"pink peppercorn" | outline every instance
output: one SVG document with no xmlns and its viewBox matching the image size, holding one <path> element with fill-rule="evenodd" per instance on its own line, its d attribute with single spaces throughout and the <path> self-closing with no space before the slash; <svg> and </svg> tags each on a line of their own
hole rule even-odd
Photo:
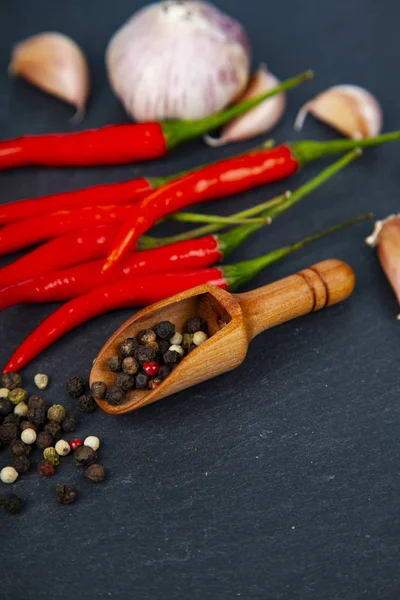
<svg viewBox="0 0 400 600">
<path fill-rule="evenodd" d="M 73 438 L 69 443 L 70 446 L 72 451 L 74 451 L 79 447 L 83 445 L 83 441 L 82 440 L 78 438 Z"/>
<path fill-rule="evenodd" d="M 149 362 L 148 362 L 143 365 L 143 369 L 149 377 L 154 376 L 158 373 L 160 368 L 159 364 L 155 361 L 151 361 Z"/>
</svg>

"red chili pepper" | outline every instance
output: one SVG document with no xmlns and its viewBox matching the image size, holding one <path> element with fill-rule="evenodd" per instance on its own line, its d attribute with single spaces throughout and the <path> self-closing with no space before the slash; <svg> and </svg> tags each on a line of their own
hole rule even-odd
<svg viewBox="0 0 400 600">
<path fill-rule="evenodd" d="M 293 244 L 271 252 L 265 256 L 227 266 L 174 273 L 162 273 L 137 277 L 131 280 L 120 281 L 94 289 L 89 293 L 69 301 L 45 319 L 19 347 L 4 368 L 2 372 L 18 371 L 45 349 L 65 334 L 86 321 L 115 309 L 147 305 L 198 285 L 206 283 L 226 289 L 235 290 L 255 276 L 272 263 L 300 249 L 305 245 L 326 235 L 332 233 L 370 216 L 363 215 L 345 223 L 308 237 Z"/>
<path fill-rule="evenodd" d="M 196 203 L 224 197 L 245 191 L 261 185 L 280 180 L 293 174 L 305 163 L 331 154 L 340 153 L 357 148 L 377 145 L 386 142 L 400 139 L 400 131 L 388 133 L 374 138 L 358 140 L 336 140 L 328 142 L 302 141 L 283 145 L 270 149 L 265 149 L 218 162 L 167 184 L 153 192 L 136 204 L 137 211 L 133 213 L 134 223 L 124 222 L 104 265 L 105 271 L 124 258 L 127 252 L 133 249 L 138 239 L 160 219 L 174 212 Z"/>
<path fill-rule="evenodd" d="M 165 155 L 169 150 L 182 143 L 202 135 L 228 122 L 234 118 L 248 111 L 269 97 L 295 87 L 312 78 L 312 72 L 308 71 L 298 76 L 284 81 L 281 85 L 258 97 L 241 103 L 217 114 L 198 121 L 168 121 L 161 123 L 145 123 L 110 126 L 84 131 L 77 133 L 34 136 L 26 136 L 11 140 L 0 142 L 0 169 L 5 169 L 30 165 L 53 166 L 86 166 L 123 164 L 154 159 Z"/>
</svg>

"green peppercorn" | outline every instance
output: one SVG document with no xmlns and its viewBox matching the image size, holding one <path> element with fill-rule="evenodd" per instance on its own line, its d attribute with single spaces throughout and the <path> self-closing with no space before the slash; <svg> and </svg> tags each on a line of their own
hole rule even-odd
<svg viewBox="0 0 400 600">
<path fill-rule="evenodd" d="M 187 331 L 189 334 L 193 334 L 199 331 L 207 332 L 207 322 L 201 317 L 192 317 L 192 318 L 188 320 L 186 327 Z"/>
<path fill-rule="evenodd" d="M 115 378 L 115 384 L 123 390 L 123 391 L 127 392 L 133 389 L 135 381 L 134 382 L 134 377 L 128 374 L 124 373 L 118 373 Z"/>
<path fill-rule="evenodd" d="M 27 391 L 22 388 L 15 388 L 9 392 L 9 396 L 8 397 L 11 402 L 15 405 L 21 402 L 25 402 L 26 398 L 27 399 L 28 395 Z"/>
<path fill-rule="evenodd" d="M 77 426 L 77 422 L 74 416 L 72 415 L 67 415 L 63 421 L 62 420 L 61 426 L 62 430 L 66 433 L 71 433 L 75 431 Z"/>
<path fill-rule="evenodd" d="M 79 408 L 82 412 L 88 413 L 92 413 L 96 410 L 97 406 L 97 404 L 91 394 L 86 394 L 81 396 L 80 396 L 78 400 Z"/>
<path fill-rule="evenodd" d="M 113 387 L 108 388 L 106 399 L 107 402 L 112 405 L 120 405 L 125 399 L 126 395 L 124 391 L 120 388 L 116 386 L 111 386 Z"/>
<path fill-rule="evenodd" d="M 61 436 L 61 428 L 60 424 L 54 422 L 50 422 L 44 426 L 44 431 L 50 434 L 54 439 L 55 440 L 59 439 Z"/>
<path fill-rule="evenodd" d="M 85 469 L 85 476 L 90 482 L 95 483 L 99 483 L 103 481 L 105 477 L 105 472 L 103 467 L 99 464 L 95 463 L 96 464 L 92 464 Z"/>
<path fill-rule="evenodd" d="M 74 454 L 74 458 L 75 466 L 79 468 L 88 466 L 96 462 L 97 457 L 96 452 L 91 448 L 87 446 L 82 445 L 75 450 Z"/>
<path fill-rule="evenodd" d="M 36 444 L 39 449 L 44 450 L 47 448 L 52 447 L 54 442 L 53 443 L 53 438 L 51 434 L 45 431 L 43 431 L 38 434 L 36 441 Z"/>
<path fill-rule="evenodd" d="M 139 368 L 139 364 L 135 358 L 133 357 L 128 357 L 123 360 L 122 366 L 123 372 L 129 375 L 135 375 Z"/>
<path fill-rule="evenodd" d="M 0 397 L 0 417 L 4 417 L 11 413 L 13 409 L 13 405 L 9 399 L 7 398 L 2 397 L 1 399 Z"/>
<path fill-rule="evenodd" d="M 19 457 L 15 457 L 13 462 L 13 466 L 18 473 L 21 474 L 28 472 L 30 468 L 31 464 L 27 456 L 17 456 Z"/>
<path fill-rule="evenodd" d="M 14 423 L 3 423 L 0 427 L 0 440 L 6 445 L 11 444 L 12 441 L 16 440 L 19 436 L 19 431 L 18 426 Z"/>
<path fill-rule="evenodd" d="M 22 384 L 22 379 L 19 373 L 13 372 L 9 372 L 2 375 L 2 381 L 3 387 L 4 387 L 10 390 L 12 390 L 21 386 Z"/>
<path fill-rule="evenodd" d="M 136 349 L 135 353 L 135 357 L 138 362 L 142 365 L 148 362 L 150 362 L 154 360 L 156 356 L 156 352 L 153 349 L 148 346 L 140 346 Z"/>
<path fill-rule="evenodd" d="M 93 396 L 96 400 L 101 400 L 105 398 L 107 391 L 107 386 L 104 382 L 100 381 L 97 381 L 92 384 L 91 388 L 91 392 Z"/>
<path fill-rule="evenodd" d="M 51 463 L 55 467 L 59 465 L 60 461 L 59 455 L 57 453 L 54 447 L 47 447 L 43 452 L 43 456 L 46 461 Z"/>
<path fill-rule="evenodd" d="M 175 333 L 175 325 L 168 321 L 161 321 L 155 328 L 156 335 L 161 339 L 166 340 L 170 340 L 170 338 L 172 338 Z"/>
<path fill-rule="evenodd" d="M 58 404 L 57 404 L 50 407 L 47 412 L 47 417 L 50 421 L 58 423 L 61 423 L 64 419 L 66 415 L 66 413 L 65 409 L 62 405 Z"/>
<path fill-rule="evenodd" d="M 120 372 L 122 369 L 122 361 L 123 359 L 119 356 L 111 356 L 107 361 L 107 365 L 109 370 L 113 372 Z"/>
<path fill-rule="evenodd" d="M 128 338 L 124 340 L 123 341 L 119 347 L 119 351 L 122 357 L 124 357 L 133 356 L 136 349 L 138 345 L 137 341 L 133 338 Z"/>
<path fill-rule="evenodd" d="M 67 381 L 66 386 L 66 390 L 69 395 L 74 398 L 77 398 L 85 393 L 85 381 L 82 377 L 76 376 L 74 377 L 70 377 Z"/>
<path fill-rule="evenodd" d="M 68 505 L 74 502 L 77 494 L 76 490 L 72 487 L 66 484 L 56 484 L 56 499 L 60 504 Z"/>
<path fill-rule="evenodd" d="M 193 342 L 193 334 L 185 333 L 183 336 L 182 347 L 186 349 L 190 347 L 190 346 Z"/>
<path fill-rule="evenodd" d="M 145 345 L 149 343 L 150 342 L 155 342 L 157 337 L 155 332 L 153 330 L 149 329 L 145 329 L 140 331 L 137 337 L 138 340 L 140 344 Z"/>
<path fill-rule="evenodd" d="M 25 456 L 29 456 L 29 453 L 30 455 L 32 449 L 30 445 L 24 444 L 20 439 L 16 439 L 11 442 L 10 447 L 10 452 L 14 457 Z"/>
<path fill-rule="evenodd" d="M 4 496 L 0 499 L 0 505 L 4 510 L 10 514 L 16 514 L 20 512 L 22 508 L 23 504 L 22 500 L 15 494 L 11 493 Z"/>
</svg>

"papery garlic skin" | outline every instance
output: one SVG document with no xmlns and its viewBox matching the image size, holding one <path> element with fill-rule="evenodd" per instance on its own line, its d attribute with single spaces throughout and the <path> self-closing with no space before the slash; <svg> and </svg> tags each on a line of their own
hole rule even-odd
<svg viewBox="0 0 400 600">
<path fill-rule="evenodd" d="M 243 115 L 233 120 L 223 128 L 220 138 L 215 138 L 208 135 L 204 137 L 207 144 L 214 147 L 225 145 L 226 143 L 248 139 L 266 133 L 275 127 L 282 117 L 286 107 L 286 97 L 283 93 L 272 97 Z M 257 72 L 252 75 L 248 86 L 244 94 L 237 102 L 238 103 L 254 98 L 278 86 L 281 82 L 262 65 Z"/>
<path fill-rule="evenodd" d="M 237 98 L 245 90 L 249 77 L 250 55 L 250 44 L 246 33 L 242 26 L 210 4 L 204 2 L 171 0 L 147 6 L 136 13 L 111 39 L 106 52 L 106 64 L 112 88 L 121 101 L 129 115 L 139 121 L 160 121 L 168 119 L 200 119 L 218 112 Z"/>
<path fill-rule="evenodd" d="M 85 56 L 77 44 L 67 36 L 56 32 L 45 32 L 33 36 L 19 43 L 13 50 L 9 67 L 9 73 L 21 77 L 42 90 L 61 99 L 62 100 L 75 106 L 79 114 L 84 112 L 89 94 L 90 82 L 89 68 Z"/>
<path fill-rule="evenodd" d="M 373 234 L 366 239 L 366 243 L 372 247 L 376 246 L 380 263 L 390 284 L 396 295 L 397 299 L 400 305 L 400 215 L 391 215 L 384 220 L 376 222 Z M 396 317 L 400 320 L 400 314 Z"/>
<path fill-rule="evenodd" d="M 306 117 L 309 112 L 316 118 L 324 122 L 348 137 L 355 139 L 359 139 L 377 136 L 381 132 L 383 123 L 383 113 L 380 105 L 374 96 L 362 87 L 351 85 L 334 86 L 323 92 L 307 103 L 300 109 L 295 122 L 295 130 L 301 131 Z"/>
</svg>

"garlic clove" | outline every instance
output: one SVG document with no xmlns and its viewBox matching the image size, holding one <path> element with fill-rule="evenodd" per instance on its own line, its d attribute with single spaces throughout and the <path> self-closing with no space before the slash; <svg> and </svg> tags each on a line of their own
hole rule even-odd
<svg viewBox="0 0 400 600">
<path fill-rule="evenodd" d="M 305 104 L 300 110 L 295 121 L 295 129 L 299 132 L 302 128 L 306 117 L 309 112 L 316 118 L 329 125 L 348 137 L 358 139 L 377 136 L 381 132 L 383 121 L 383 114 L 379 103 L 371 93 L 360 87 L 352 85 L 340 85 L 332 87 L 318 95 L 313 99 Z"/>
<path fill-rule="evenodd" d="M 245 140 L 270 131 L 282 118 L 286 105 L 286 99 L 285 94 L 280 94 L 267 100 L 245 114 L 231 121 L 227 126 L 223 128 L 221 136 L 218 139 L 208 135 L 203 137 L 207 144 L 213 147 L 219 147 L 231 142 Z M 256 97 L 278 86 L 280 82 L 277 78 L 268 71 L 265 65 L 261 65 L 256 73 L 252 75 L 248 87 L 242 97 L 238 99 L 236 103 Z"/>
<path fill-rule="evenodd" d="M 84 113 L 89 93 L 90 81 L 89 69 L 86 58 L 77 44 L 67 36 L 56 32 L 45 32 L 33 36 L 19 43 L 13 50 L 9 67 L 9 73 L 23 78 L 43 91 L 55 96 L 76 107 L 78 116 Z"/>
<path fill-rule="evenodd" d="M 377 222 L 373 233 L 366 239 L 366 243 L 372 247 L 377 247 L 378 256 L 382 268 L 400 304 L 400 215 L 390 215 L 385 220 Z M 396 318 L 400 319 L 400 313 Z"/>
</svg>

